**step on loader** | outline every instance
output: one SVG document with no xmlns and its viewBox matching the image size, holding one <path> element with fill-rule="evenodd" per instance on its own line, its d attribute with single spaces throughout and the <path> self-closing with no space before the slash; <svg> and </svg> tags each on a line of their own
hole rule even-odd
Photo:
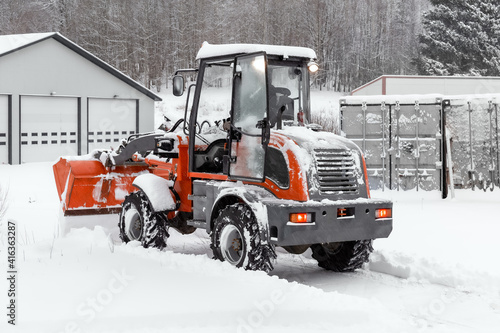
<svg viewBox="0 0 500 333">
<path fill-rule="evenodd" d="M 245 269 L 271 271 L 276 257 L 275 249 L 278 245 L 293 254 L 301 254 L 310 248 L 320 267 L 338 272 L 349 271 L 359 268 L 368 261 L 373 239 L 388 237 L 392 230 L 392 202 L 370 198 L 365 162 L 360 149 L 348 139 L 321 130 L 321 126 L 310 122 L 310 75 L 318 70 L 315 52 L 309 48 L 250 44 L 216 45 L 204 43 L 197 55 L 198 69 L 179 70 L 173 78 L 173 94 L 180 97 L 185 92 L 186 76 L 196 76 L 196 82 L 188 87 L 184 117 L 168 130 L 132 135 L 114 151 L 95 151 L 85 157 L 61 158 L 54 166 L 54 173 L 64 215 L 116 213 L 121 237 L 124 242 L 139 241 L 145 247 L 165 248 L 171 227 L 184 235 L 200 228 L 205 229 L 211 238 L 211 247 L 215 258 Z"/>
</svg>

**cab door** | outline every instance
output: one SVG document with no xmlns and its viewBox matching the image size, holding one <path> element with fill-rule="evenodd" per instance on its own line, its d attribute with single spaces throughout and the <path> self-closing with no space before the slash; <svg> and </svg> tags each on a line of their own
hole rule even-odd
<svg viewBox="0 0 500 333">
<path fill-rule="evenodd" d="M 265 178 L 265 166 L 267 146 L 269 140 L 270 130 L 268 119 L 267 58 L 265 53 L 262 52 L 236 57 L 233 72 L 233 94 L 232 99 L 229 156 L 225 164 L 229 179 L 263 182 Z"/>
</svg>

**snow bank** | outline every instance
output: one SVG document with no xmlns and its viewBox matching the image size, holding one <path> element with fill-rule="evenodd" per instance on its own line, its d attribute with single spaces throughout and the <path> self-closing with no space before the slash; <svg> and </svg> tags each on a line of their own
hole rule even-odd
<svg viewBox="0 0 500 333">
<path fill-rule="evenodd" d="M 454 288 L 468 292 L 487 293 L 492 293 L 500 296 L 500 276 L 490 274 L 484 271 L 477 271 L 471 270 L 460 264 L 449 263 L 424 257 L 417 257 L 399 252 L 375 251 L 370 258 L 369 269 L 373 271 L 387 274 L 402 278 L 428 282 Z"/>
<path fill-rule="evenodd" d="M 497 239 L 500 232 L 500 224 L 496 218 L 495 208 L 500 202 L 500 191 L 488 192 L 464 190 L 456 190 L 456 199 L 440 199 L 441 192 L 409 191 L 404 192 L 390 191 L 372 191 L 372 197 L 381 197 L 394 200 L 394 230 L 389 238 L 374 241 L 376 250 L 371 258 L 370 269 L 407 279 L 425 280 L 437 284 L 475 292 L 492 292 L 500 296 L 500 266 L 496 264 L 497 256 L 500 252 L 500 244 Z"/>
<path fill-rule="evenodd" d="M 24 247 L 19 284 L 22 288 L 19 301 L 22 320 L 16 332 L 68 332 L 68 328 L 85 332 L 151 332 L 167 330 L 173 332 L 277 332 L 330 331 L 333 327 L 345 332 L 357 332 L 368 330 L 375 332 L 398 332 L 408 324 L 377 301 L 321 290 L 269 276 L 261 272 L 247 272 L 200 255 L 187 255 L 142 248 L 137 242 L 128 244 L 115 244 L 102 228 L 96 226 L 95 230 L 75 229 L 65 237 Z"/>
</svg>

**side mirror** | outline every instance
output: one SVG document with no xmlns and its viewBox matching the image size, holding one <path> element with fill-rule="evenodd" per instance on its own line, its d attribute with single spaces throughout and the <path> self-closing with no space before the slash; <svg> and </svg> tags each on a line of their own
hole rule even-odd
<svg viewBox="0 0 500 333">
<path fill-rule="evenodd" d="M 184 77 L 180 75 L 175 75 L 173 78 L 173 95 L 178 97 L 183 95 L 184 91 L 184 87 L 185 85 L 184 81 Z"/>
</svg>

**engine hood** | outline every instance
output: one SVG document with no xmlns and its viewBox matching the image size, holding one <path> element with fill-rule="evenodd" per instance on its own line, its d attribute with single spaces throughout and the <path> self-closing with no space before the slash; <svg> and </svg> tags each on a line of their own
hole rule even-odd
<svg viewBox="0 0 500 333">
<path fill-rule="evenodd" d="M 351 141 L 335 134 L 326 132 L 316 132 L 304 127 L 288 127 L 284 129 L 275 131 L 276 134 L 285 136 L 295 144 L 288 144 L 285 149 L 292 151 L 298 159 L 302 169 L 306 176 L 309 190 L 309 197 L 312 199 L 320 199 L 329 198 L 333 199 L 363 197 L 367 197 L 366 184 L 363 176 L 362 153 L 358 146 Z"/>
<path fill-rule="evenodd" d="M 351 150 L 359 151 L 358 146 L 351 141 L 345 138 L 335 134 L 327 132 L 320 132 L 314 131 L 305 127 L 286 127 L 285 129 L 277 130 L 276 133 L 282 134 L 295 141 L 300 147 L 305 148 L 309 153 L 317 149 L 328 149 Z"/>
</svg>

